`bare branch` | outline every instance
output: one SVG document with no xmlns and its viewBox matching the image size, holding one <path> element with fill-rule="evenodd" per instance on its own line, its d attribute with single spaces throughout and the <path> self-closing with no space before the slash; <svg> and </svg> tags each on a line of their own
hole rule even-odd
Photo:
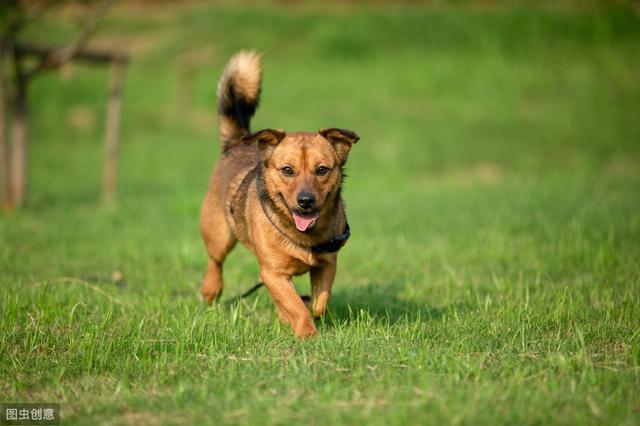
<svg viewBox="0 0 640 426">
<path fill-rule="evenodd" d="M 31 77 L 44 69 L 56 68 L 72 59 L 86 44 L 89 38 L 94 34 L 97 29 L 98 25 L 107 13 L 116 0 L 103 0 L 96 9 L 94 13 L 90 16 L 82 30 L 71 43 L 64 47 L 52 52 L 46 56 L 42 58 L 40 62 L 31 70 L 27 71 L 27 78 Z"/>
<path fill-rule="evenodd" d="M 112 63 L 110 62 L 125 63 L 128 61 L 128 57 L 125 53 L 121 51 L 92 48 L 93 49 L 83 48 L 76 52 L 72 59 L 94 63 Z M 60 49 L 54 46 L 53 46 L 22 42 L 16 42 L 14 46 L 15 51 L 20 55 L 31 55 L 39 57 L 40 61 L 44 60 L 54 52 Z"/>
</svg>

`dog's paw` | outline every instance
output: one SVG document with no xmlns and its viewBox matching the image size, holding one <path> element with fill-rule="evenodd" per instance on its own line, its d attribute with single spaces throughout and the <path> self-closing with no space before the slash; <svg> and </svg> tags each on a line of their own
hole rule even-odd
<svg viewBox="0 0 640 426">
<path fill-rule="evenodd" d="M 215 292 L 206 289 L 202 289 L 200 293 L 203 299 L 206 303 L 210 305 L 215 301 L 219 299 L 222 293 L 222 291 Z"/>
</svg>

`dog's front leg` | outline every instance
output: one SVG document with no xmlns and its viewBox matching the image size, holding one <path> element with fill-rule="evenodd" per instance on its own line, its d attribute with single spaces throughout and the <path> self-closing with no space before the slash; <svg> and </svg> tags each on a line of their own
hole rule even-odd
<svg viewBox="0 0 640 426">
<path fill-rule="evenodd" d="M 263 283 L 270 293 L 275 303 L 280 315 L 281 319 L 286 319 L 291 326 L 295 335 L 298 339 L 316 335 L 317 331 L 312 318 L 304 303 L 296 291 L 290 276 L 285 275 L 281 273 L 263 269 L 261 272 L 261 278 Z"/>
<path fill-rule="evenodd" d="M 330 295 L 336 272 L 336 264 L 335 260 L 322 266 L 313 268 L 310 271 L 310 276 L 312 291 L 311 309 L 313 316 L 317 318 L 323 315 L 328 305 Z"/>
</svg>

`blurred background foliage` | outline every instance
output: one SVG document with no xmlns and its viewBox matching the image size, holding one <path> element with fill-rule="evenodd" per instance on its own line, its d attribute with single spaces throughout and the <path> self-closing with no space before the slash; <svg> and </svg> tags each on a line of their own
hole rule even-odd
<svg viewBox="0 0 640 426">
<path fill-rule="evenodd" d="M 211 169 L 219 153 L 215 108 L 215 84 L 228 57 L 241 48 L 252 48 L 262 52 L 265 70 L 262 102 L 252 128 L 274 127 L 301 131 L 333 126 L 353 129 L 362 137 L 349 162 L 346 196 L 357 233 L 388 233 L 415 241 L 417 251 L 426 249 L 422 240 L 466 235 L 484 224 L 507 225 L 548 236 L 584 209 L 585 200 L 603 209 L 619 199 L 627 208 L 609 208 L 597 219 L 606 223 L 638 203 L 640 131 L 640 22 L 637 5 L 629 2 L 525 2 L 333 3 L 195 2 L 121 2 L 113 8 L 88 46 L 128 51 L 131 61 L 126 71 L 119 169 L 119 203 L 116 211 L 98 204 L 108 70 L 74 62 L 34 80 L 29 95 L 32 125 L 29 177 L 30 189 L 25 210 L 3 220 L 4 255 L 8 281 L 58 273 L 71 274 L 137 263 L 129 255 L 146 238 L 151 250 L 173 258 L 176 240 L 188 247 L 183 260 L 190 265 L 186 280 L 196 288 L 203 258 L 197 233 L 198 211 Z M 21 35 L 24 40 L 62 45 L 75 35 L 90 6 L 63 3 L 30 22 Z M 17 261 L 24 253 L 35 253 L 34 243 L 42 250 L 56 246 L 75 256 L 33 259 L 34 265 Z M 554 225 L 547 229 L 534 223 L 549 214 Z M 251 282 L 257 270 L 252 265 L 242 282 Z M 109 236 L 107 245 L 96 244 L 96 239 Z M 185 271 L 175 271 L 176 279 L 185 280 Z"/>
<path fill-rule="evenodd" d="M 551 215 L 559 227 L 583 208 L 584 197 L 605 209 L 594 197 L 614 197 L 636 206 L 640 141 L 640 22 L 637 5 L 627 2 L 504 2 L 354 3 L 191 2 L 120 2 L 113 8 L 88 46 L 124 50 L 132 58 L 126 71 L 119 168 L 119 205 L 115 211 L 98 204 L 108 70 L 75 62 L 34 79 L 29 96 L 32 126 L 29 175 L 30 191 L 24 211 L 4 220 L 3 234 L 12 243 L 4 248 L 8 280 L 40 276 L 45 265 L 63 274 L 134 263 L 130 251 L 146 238 L 152 250 L 173 258 L 176 239 L 189 248 L 184 259 L 190 266 L 187 280 L 196 288 L 203 258 L 197 233 L 198 212 L 211 169 L 219 153 L 215 108 L 215 84 L 227 59 L 240 48 L 252 48 L 262 52 L 265 70 L 262 102 L 252 128 L 274 127 L 289 130 L 310 130 L 330 126 L 353 129 L 362 137 L 348 164 L 346 196 L 355 225 L 367 234 L 385 231 L 415 240 L 418 250 L 426 249 L 420 239 L 464 235 L 491 219 L 493 225 L 515 223 L 541 235 L 536 214 Z M 76 35 L 89 6 L 63 3 L 31 22 L 20 36 L 25 40 L 62 45 Z M 35 260 L 32 266 L 16 260 L 42 238 L 40 248 L 61 247 L 77 256 Z M 257 271 L 252 265 L 243 281 L 252 282 Z M 611 208 L 602 215 L 616 215 L 628 210 Z M 104 247 L 94 240 L 108 235 L 109 241 Z M 544 210 L 521 214 L 534 206 Z M 176 279 L 184 280 L 184 271 L 176 272 Z"/>
</svg>

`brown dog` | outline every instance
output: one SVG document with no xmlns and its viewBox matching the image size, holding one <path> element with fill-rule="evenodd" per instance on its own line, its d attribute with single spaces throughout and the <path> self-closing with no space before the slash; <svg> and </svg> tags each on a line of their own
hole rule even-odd
<svg viewBox="0 0 640 426">
<path fill-rule="evenodd" d="M 266 129 L 250 135 L 249 123 L 258 105 L 261 85 L 261 66 L 259 56 L 253 52 L 239 52 L 229 62 L 217 86 L 217 107 L 223 153 L 214 168 L 201 211 L 201 231 L 209 257 L 208 267 L 201 291 L 203 297 L 209 303 L 218 298 L 223 290 L 222 263 L 238 240 L 254 253 L 259 262 L 261 279 L 276 304 L 280 320 L 289 324 L 298 338 L 317 334 L 312 316 L 319 317 L 326 309 L 336 272 L 337 252 L 349 236 L 349 229 L 340 193 L 344 166 L 351 147 L 360 138 L 351 131 L 332 128 L 313 132 L 286 133 L 281 130 Z M 292 276 L 310 272 L 312 294 L 310 302 L 306 304 L 293 287 Z"/>
</svg>

